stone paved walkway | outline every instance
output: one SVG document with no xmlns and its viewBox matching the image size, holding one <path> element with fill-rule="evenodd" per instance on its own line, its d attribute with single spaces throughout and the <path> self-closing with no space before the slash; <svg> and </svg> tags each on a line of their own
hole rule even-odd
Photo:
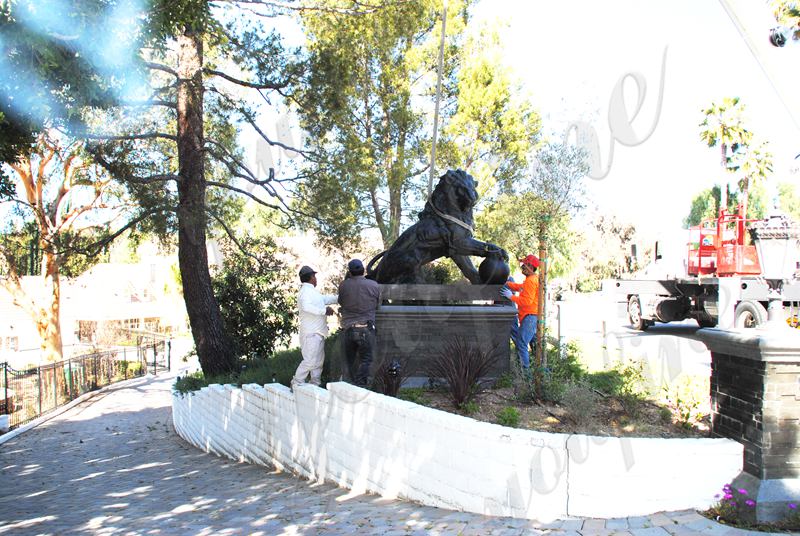
<svg viewBox="0 0 800 536">
<path fill-rule="evenodd" d="M 347 491 L 328 485 L 318 485 L 257 466 L 235 463 L 201 452 L 178 437 L 171 426 L 170 401 L 171 376 L 147 377 L 111 388 L 43 424 L 0 445 L 0 534 L 193 534 L 197 535 L 226 534 L 268 535 L 273 534 L 380 534 L 384 536 L 415 534 L 487 535 L 492 534 L 575 534 L 686 535 L 690 534 L 731 535 L 757 534 L 716 524 L 691 511 L 669 512 L 642 517 L 619 519 L 569 519 L 548 524 L 456 512 L 369 496 L 348 496 Z"/>
</svg>

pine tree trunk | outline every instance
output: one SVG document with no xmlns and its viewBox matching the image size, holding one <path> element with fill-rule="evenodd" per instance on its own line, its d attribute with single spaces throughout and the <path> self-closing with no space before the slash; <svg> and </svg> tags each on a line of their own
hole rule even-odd
<svg viewBox="0 0 800 536">
<path fill-rule="evenodd" d="M 188 30 L 177 39 L 179 47 L 177 109 L 177 144 L 180 181 L 179 185 L 178 222 L 179 227 L 178 246 L 179 263 L 185 303 L 200 364 L 205 375 L 224 373 L 234 369 L 235 359 L 230 342 L 224 330 L 220 309 L 212 290 L 206 247 L 206 186 L 204 174 L 203 89 L 202 73 L 203 47 L 201 36 Z"/>
</svg>

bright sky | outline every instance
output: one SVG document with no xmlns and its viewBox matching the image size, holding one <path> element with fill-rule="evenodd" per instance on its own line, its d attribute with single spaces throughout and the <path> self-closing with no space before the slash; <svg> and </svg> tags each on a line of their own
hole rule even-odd
<svg viewBox="0 0 800 536">
<path fill-rule="evenodd" d="M 589 194 L 600 208 L 632 222 L 642 229 L 677 228 L 688 213 L 692 196 L 722 180 L 719 148 L 707 148 L 699 138 L 700 110 L 725 97 L 739 96 L 746 107 L 746 120 L 754 134 L 768 140 L 775 159 L 775 180 L 800 182 L 798 175 L 789 174 L 800 148 L 800 131 L 719 0 L 675 0 L 668 2 L 633 0 L 574 0 L 559 2 L 540 0 L 483 0 L 476 10 L 473 23 L 498 18 L 510 24 L 506 35 L 507 59 L 545 119 L 545 128 L 560 135 L 569 123 L 578 119 L 590 122 L 598 134 L 603 169 L 608 165 L 610 131 L 608 123 L 609 100 L 619 79 L 627 73 L 640 72 L 647 84 L 642 108 L 632 125 L 639 138 L 656 126 L 651 137 L 639 145 L 628 147 L 616 143 L 609 173 L 604 179 L 590 182 Z M 800 45 L 775 48 L 768 43 L 768 29 L 777 25 L 764 2 L 755 0 L 728 0 L 777 81 L 798 118 L 800 99 L 791 94 L 800 94 Z M 625 84 L 625 102 L 630 112 L 636 106 L 637 86 L 630 79 Z M 657 115 L 662 55 L 668 46 L 662 108 Z"/>
</svg>

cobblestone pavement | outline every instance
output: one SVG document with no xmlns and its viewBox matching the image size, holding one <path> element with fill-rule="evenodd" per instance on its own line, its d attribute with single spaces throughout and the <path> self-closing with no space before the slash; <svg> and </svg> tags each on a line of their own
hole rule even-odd
<svg viewBox="0 0 800 536">
<path fill-rule="evenodd" d="M 547 524 L 451 511 L 365 495 L 350 497 L 347 491 L 330 485 L 318 485 L 261 467 L 237 463 L 201 452 L 178 437 L 171 426 L 170 401 L 171 376 L 147 377 L 114 386 L 39 426 L 0 445 L 0 534 L 264 534 L 380 534 L 384 536 L 415 534 L 487 535 L 492 534 L 617 534 L 644 535 L 690 534 L 733 535 L 756 534 L 715 524 L 693 511 L 667 512 L 641 517 L 617 519 L 568 519 Z"/>
</svg>

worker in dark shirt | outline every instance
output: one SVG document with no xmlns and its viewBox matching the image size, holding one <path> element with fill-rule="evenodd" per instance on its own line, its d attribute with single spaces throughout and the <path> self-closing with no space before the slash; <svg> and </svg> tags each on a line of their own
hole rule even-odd
<svg viewBox="0 0 800 536">
<path fill-rule="evenodd" d="M 352 259 L 348 264 L 348 277 L 339 285 L 338 302 L 340 306 L 341 324 L 343 331 L 343 348 L 350 380 L 354 384 L 363 387 L 367 387 L 370 368 L 374 355 L 376 340 L 375 317 L 380 299 L 380 291 L 378 283 L 364 276 L 365 271 L 362 261 L 358 259 Z"/>
</svg>

